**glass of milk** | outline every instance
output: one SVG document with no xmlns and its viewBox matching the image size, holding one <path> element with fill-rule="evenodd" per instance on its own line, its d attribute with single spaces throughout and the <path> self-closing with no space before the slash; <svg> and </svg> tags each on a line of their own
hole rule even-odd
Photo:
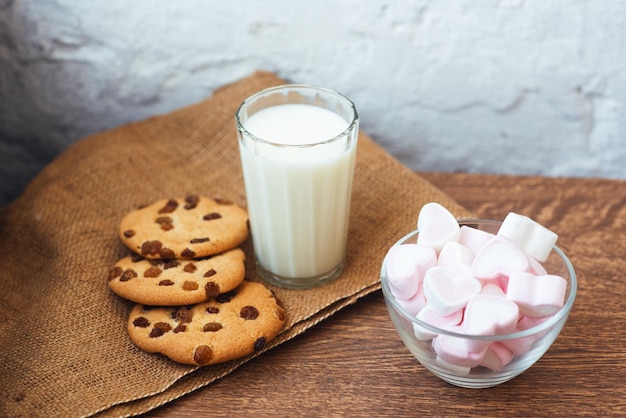
<svg viewBox="0 0 626 418">
<path fill-rule="evenodd" d="M 259 275 L 270 284 L 293 289 L 306 289 L 326 283 L 338 277 L 344 267 L 352 184 L 358 133 L 358 115 L 354 104 L 346 97 L 332 90 L 306 85 L 284 85 L 263 90 L 244 100 L 236 113 L 238 136 L 256 266 Z"/>
</svg>

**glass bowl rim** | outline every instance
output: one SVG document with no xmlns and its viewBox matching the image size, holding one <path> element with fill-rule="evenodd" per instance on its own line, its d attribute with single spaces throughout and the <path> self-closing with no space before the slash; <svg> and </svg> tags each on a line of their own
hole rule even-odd
<svg viewBox="0 0 626 418">
<path fill-rule="evenodd" d="M 399 304 L 391 292 L 389 286 L 386 276 L 386 270 L 387 254 L 385 254 L 382 265 L 380 275 L 381 286 L 384 294 L 385 300 L 391 304 L 395 310 L 412 323 L 437 334 L 441 334 L 453 337 L 477 340 L 492 341 L 508 340 L 527 337 L 542 332 L 551 328 L 569 314 L 576 298 L 577 290 L 577 279 L 575 271 L 571 262 L 565 254 L 558 246 L 554 245 L 553 250 L 564 263 L 570 276 L 568 296 L 563 306 L 555 314 L 545 321 L 539 324 L 525 330 L 507 334 L 487 335 L 478 335 L 458 333 L 431 325 L 418 319 L 415 315 L 411 315 L 408 311 Z M 493 220 L 478 218 L 457 218 L 458 224 L 480 223 L 494 225 L 500 225 L 502 221 Z M 406 234 L 392 245 L 394 246 L 399 245 L 409 238 L 418 234 L 419 230 L 416 229 Z"/>
</svg>

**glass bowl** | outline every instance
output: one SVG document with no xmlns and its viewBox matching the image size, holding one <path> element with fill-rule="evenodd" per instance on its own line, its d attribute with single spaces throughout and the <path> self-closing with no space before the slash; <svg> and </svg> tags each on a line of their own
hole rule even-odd
<svg viewBox="0 0 626 418">
<path fill-rule="evenodd" d="M 386 274 L 387 256 L 383 262 L 381 272 L 381 283 L 385 302 L 391 319 L 400 337 L 405 345 L 418 361 L 429 371 L 450 384 L 467 388 L 486 388 L 495 386 L 508 381 L 523 373 L 542 357 L 556 339 L 566 322 L 576 297 L 577 283 L 574 268 L 565 254 L 555 245 L 547 260 L 541 264 L 549 274 L 559 275 L 568 282 L 563 307 L 552 316 L 538 325 L 515 333 L 491 336 L 482 336 L 462 334 L 433 326 L 418 319 L 404 308 L 392 294 Z M 504 344 L 508 341 L 515 343 L 526 343 L 529 348 L 524 352 L 513 356 L 511 361 L 502 368 L 493 369 L 484 366 L 470 367 L 458 367 L 438 358 L 433 347 L 433 338 L 425 339 L 424 335 L 445 336 L 464 339 L 467 344 L 480 344 L 484 345 L 498 343 Z M 501 225 L 500 221 L 477 219 L 460 219 L 458 225 L 464 225 L 495 234 Z M 419 232 L 414 231 L 401 238 L 394 246 L 416 242 Z M 416 335 L 416 330 L 420 330 L 420 339 Z"/>
</svg>

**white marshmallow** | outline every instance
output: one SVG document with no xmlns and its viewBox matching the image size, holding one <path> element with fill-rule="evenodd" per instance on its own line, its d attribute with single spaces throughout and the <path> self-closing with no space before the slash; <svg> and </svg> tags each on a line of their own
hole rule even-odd
<svg viewBox="0 0 626 418">
<path fill-rule="evenodd" d="M 497 234 L 498 236 L 505 237 L 509 239 L 528 255 L 542 262 L 546 260 L 555 244 L 558 238 L 558 235 L 531 219 L 525 216 L 510 212 L 505 218 Z"/>
<path fill-rule="evenodd" d="M 417 292 L 420 283 L 422 282 L 425 272 L 436 263 L 436 253 L 432 248 L 422 246 L 415 244 L 404 244 L 391 247 L 387 255 L 386 268 L 386 272 L 392 294 L 397 298 L 407 300 L 412 298 Z"/>
<path fill-rule="evenodd" d="M 445 267 L 457 267 L 459 264 L 464 265 L 471 266 L 474 258 L 473 252 L 465 246 L 457 242 L 452 241 L 445 244 L 442 248 L 437 259 L 437 265 Z"/>
<path fill-rule="evenodd" d="M 449 329 L 459 325 L 463 318 L 463 313 L 461 309 L 449 315 L 443 316 L 440 315 L 436 312 L 427 304 L 416 316 L 421 321 L 438 328 L 443 329 Z M 438 335 L 434 332 L 422 326 L 415 324 L 414 327 L 414 333 L 416 337 L 421 340 L 430 340 Z"/>
<path fill-rule="evenodd" d="M 499 276 L 509 276 L 511 273 L 521 271 L 528 271 L 530 267 L 528 256 L 509 240 L 505 237 L 493 236 L 479 251 L 472 264 L 472 274 L 477 278 L 481 280 L 491 280 L 498 279 Z"/>
<path fill-rule="evenodd" d="M 476 352 L 470 348 L 468 339 L 466 338 L 451 336 L 442 334 L 433 339 L 432 345 L 435 352 L 443 360 L 456 366 L 465 367 L 475 367 L 479 365 L 483 359 L 486 351 L 486 347 L 481 351 Z M 463 332 L 461 329 L 459 332 Z"/>
<path fill-rule="evenodd" d="M 567 287 L 567 282 L 564 278 L 554 275 L 546 275 L 538 276 L 528 273 L 519 272 L 510 275 L 506 293 L 506 297 L 518 304 L 521 313 L 529 317 L 543 317 L 553 315 L 563 306 Z"/>
<path fill-rule="evenodd" d="M 426 301 L 422 287 L 422 285 L 420 285 L 416 294 L 411 298 L 407 300 L 401 299 L 396 298 L 397 303 L 410 314 L 414 316 L 418 314 L 426 305 Z"/>
<path fill-rule="evenodd" d="M 491 369 L 495 371 L 499 371 L 500 370 L 509 363 L 510 363 L 514 356 L 513 352 L 501 343 L 496 342 L 490 344 L 480 365 Z"/>
<path fill-rule="evenodd" d="M 467 303 L 472 297 L 480 292 L 482 285 L 479 281 L 470 275 L 455 275 L 454 272 L 444 267 L 436 266 L 427 271 L 424 279 L 423 286 L 424 292 L 428 305 L 432 307 L 439 315 L 444 316 L 449 315 L 465 307 Z"/>
<path fill-rule="evenodd" d="M 458 241 L 460 234 L 460 227 L 457 220 L 448 210 L 438 203 L 431 202 L 424 205 L 420 211 L 417 222 L 417 227 L 419 234 L 416 243 L 431 247 L 438 253 L 447 242 Z"/>
<path fill-rule="evenodd" d="M 474 228 L 467 225 L 461 225 L 460 230 L 459 243 L 470 249 L 474 255 L 477 254 L 481 247 L 495 235 L 492 233 Z"/>
</svg>

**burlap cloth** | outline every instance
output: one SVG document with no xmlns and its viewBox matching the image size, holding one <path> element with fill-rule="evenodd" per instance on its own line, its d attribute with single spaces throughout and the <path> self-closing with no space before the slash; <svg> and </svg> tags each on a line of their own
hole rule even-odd
<svg viewBox="0 0 626 418">
<path fill-rule="evenodd" d="M 1 382 L 0 415 L 16 417 L 53 416 L 128 416 L 145 412 L 223 377 L 252 357 L 215 366 L 200 368 L 176 364 L 159 355 L 147 354 L 136 348 L 126 334 L 126 321 L 132 304 L 109 292 L 106 276 L 112 265 L 127 252 L 116 235 L 122 215 L 142 204 L 164 197 L 183 196 L 188 193 L 227 198 L 246 207 L 234 119 L 235 110 L 245 97 L 263 88 L 286 83 L 271 73 L 260 72 L 218 90 L 204 102 L 86 138 L 74 144 L 40 173 L 18 199 L 0 212 L 0 376 Z M 468 213 L 440 190 L 397 162 L 363 133 L 359 138 L 354 182 L 346 267 L 340 279 L 317 289 L 302 291 L 275 289 L 289 316 L 284 330 L 266 349 L 271 349 L 292 338 L 379 287 L 379 269 L 385 253 L 394 242 L 414 227 L 420 206 L 429 201 L 439 201 L 459 217 Z M 252 264 L 248 263 L 248 278 L 257 280 Z M 248 257 L 252 257 L 250 240 L 243 245 Z"/>
</svg>

